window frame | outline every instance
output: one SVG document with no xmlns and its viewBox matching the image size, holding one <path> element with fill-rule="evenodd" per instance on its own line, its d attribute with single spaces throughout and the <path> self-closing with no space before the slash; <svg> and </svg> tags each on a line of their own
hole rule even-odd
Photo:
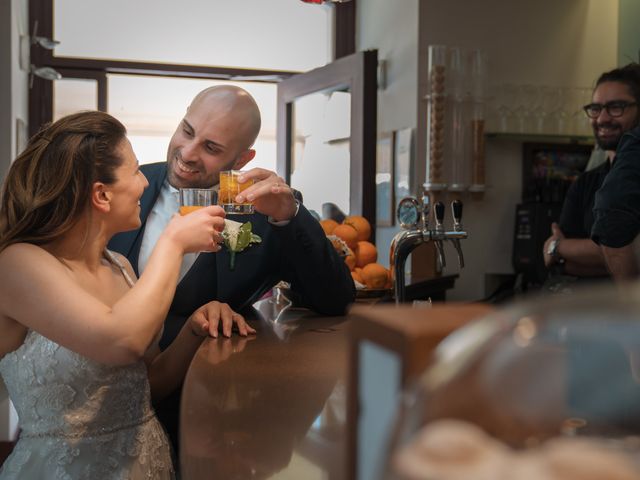
<svg viewBox="0 0 640 480">
<path fill-rule="evenodd" d="M 41 67 L 52 67 L 64 76 L 70 78 L 89 78 L 98 80 L 98 94 L 97 105 L 100 110 L 106 110 L 107 102 L 107 73 L 223 80 L 233 80 L 233 77 L 248 76 L 256 77 L 263 76 L 276 76 L 285 79 L 300 72 L 276 70 L 230 68 L 213 65 L 209 66 L 111 60 L 69 57 L 55 57 L 51 51 L 43 48 L 33 43 L 30 50 L 31 64 Z M 52 82 L 33 76 L 29 96 L 29 136 L 35 135 L 42 125 L 51 121 L 53 117 L 53 91 Z M 355 16 L 356 0 L 334 4 L 335 11 L 334 28 L 334 57 L 338 58 L 355 52 Z M 53 39 L 53 20 L 54 0 L 29 0 L 29 29 L 32 37 L 37 26 L 37 35 Z M 270 83 L 277 83 L 273 80 L 254 79 L 251 81 L 264 81 Z"/>
</svg>

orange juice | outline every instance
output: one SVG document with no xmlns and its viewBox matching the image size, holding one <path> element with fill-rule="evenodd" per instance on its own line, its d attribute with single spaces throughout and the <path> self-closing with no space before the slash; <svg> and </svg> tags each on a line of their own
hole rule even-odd
<svg viewBox="0 0 640 480">
<path fill-rule="evenodd" d="M 253 213 L 254 209 L 252 202 L 246 201 L 240 204 L 235 202 L 235 197 L 253 184 L 253 180 L 250 179 L 243 183 L 238 183 L 238 177 L 243 172 L 232 170 L 230 171 L 224 171 L 220 172 L 218 199 L 218 204 L 222 206 L 227 213 L 244 214 Z"/>
<path fill-rule="evenodd" d="M 216 193 L 213 189 L 191 188 L 181 188 L 179 191 L 179 210 L 181 215 L 185 215 L 203 207 L 215 204 Z"/>
<path fill-rule="evenodd" d="M 191 206 L 180 206 L 179 211 L 182 216 L 186 215 L 201 208 L 203 208 L 203 206 L 193 206 L 189 205 Z"/>
</svg>

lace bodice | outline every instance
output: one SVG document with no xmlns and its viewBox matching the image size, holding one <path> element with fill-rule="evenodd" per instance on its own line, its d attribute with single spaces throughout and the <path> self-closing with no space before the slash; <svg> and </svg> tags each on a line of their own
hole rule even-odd
<svg viewBox="0 0 640 480">
<path fill-rule="evenodd" d="M 29 331 L 23 344 L 0 360 L 0 371 L 19 416 L 21 432 L 19 442 L 0 473 L 0 478 L 111 479 L 172 478 L 172 468 L 169 448 L 164 431 L 155 417 L 150 401 L 150 391 L 146 367 L 142 361 L 130 365 L 117 367 L 101 364 L 69 350 L 33 331 Z"/>
<path fill-rule="evenodd" d="M 86 435 L 95 435 L 116 430 L 152 416 L 146 368 L 143 362 L 124 367 L 112 367 L 100 364 L 64 348 L 31 330 L 21 347 L 0 360 L 0 370 L 20 418 L 21 437 L 49 435 L 63 436 L 71 438 Z"/>
</svg>

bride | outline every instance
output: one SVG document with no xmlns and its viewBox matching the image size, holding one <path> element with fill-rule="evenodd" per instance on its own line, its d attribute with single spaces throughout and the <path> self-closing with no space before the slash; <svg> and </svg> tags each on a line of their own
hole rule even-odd
<svg viewBox="0 0 640 480">
<path fill-rule="evenodd" d="M 156 343 L 174 292 L 184 252 L 219 251 L 224 220 L 221 208 L 214 205 L 182 217 L 174 217 L 162 235 L 140 280 L 134 284 L 134 273 L 125 258 L 106 249 L 107 242 L 114 233 L 139 228 L 139 200 L 148 183 L 140 171 L 123 125 L 107 113 L 84 112 L 62 118 L 32 138 L 26 150 L 13 162 L 4 184 L 0 213 L 0 372 L 19 415 L 21 431 L 19 440 L 0 472 L 0 478 L 113 479 L 174 478 L 169 444 L 151 406 L 150 397 L 171 391 L 182 379 L 191 358 L 205 336 L 216 336 L 220 322 L 228 329 L 231 316 L 224 313 L 228 306 L 214 301 L 195 311 L 172 346 L 160 353 Z M 254 333 L 241 316 L 234 316 L 240 335 Z"/>
</svg>

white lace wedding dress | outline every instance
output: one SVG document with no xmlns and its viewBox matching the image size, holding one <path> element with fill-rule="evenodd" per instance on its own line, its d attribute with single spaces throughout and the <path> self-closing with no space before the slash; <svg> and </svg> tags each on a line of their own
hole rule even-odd
<svg viewBox="0 0 640 480">
<path fill-rule="evenodd" d="M 90 479 L 110 480 L 121 479 L 172 479 L 174 474 L 167 437 L 152 408 L 146 366 L 142 361 L 122 367 L 107 366 L 86 358 L 63 347 L 33 331 L 29 331 L 23 344 L 0 360 L 0 371 L 19 416 L 20 437 L 13 451 L 0 470 L 0 479 L 63 479 L 67 480 Z"/>
</svg>

